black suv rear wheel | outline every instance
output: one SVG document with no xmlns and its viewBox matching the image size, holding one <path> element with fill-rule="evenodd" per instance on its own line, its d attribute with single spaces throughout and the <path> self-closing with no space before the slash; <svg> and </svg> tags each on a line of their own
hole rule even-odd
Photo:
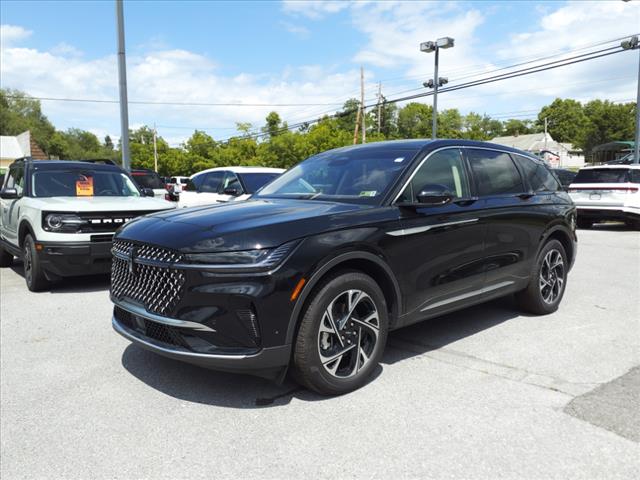
<svg viewBox="0 0 640 480">
<path fill-rule="evenodd" d="M 537 258 L 528 288 L 516 294 L 516 298 L 523 309 L 533 314 L 542 315 L 555 312 L 558 308 L 565 291 L 569 264 L 564 247 L 558 240 L 552 239 L 544 245 Z"/>
<path fill-rule="evenodd" d="M 347 393 L 363 386 L 380 361 L 386 341 L 388 329 L 388 319 L 387 308 L 384 296 L 379 286 L 371 277 L 359 272 L 345 272 L 329 278 L 320 285 L 312 295 L 303 316 L 294 349 L 294 374 L 298 381 L 308 388 L 325 395 L 334 395 Z"/>
</svg>

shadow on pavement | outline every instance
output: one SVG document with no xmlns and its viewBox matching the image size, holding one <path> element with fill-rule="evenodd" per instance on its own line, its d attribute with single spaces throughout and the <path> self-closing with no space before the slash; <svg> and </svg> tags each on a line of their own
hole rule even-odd
<svg viewBox="0 0 640 480">
<path fill-rule="evenodd" d="M 331 397 L 320 396 L 301 387 L 289 378 L 281 385 L 265 379 L 245 375 L 217 372 L 163 357 L 132 344 L 126 347 L 122 356 L 122 364 L 129 373 L 149 386 L 167 395 L 185 401 L 231 408 L 253 408 L 288 405 L 293 398 L 305 401 L 331 400 Z M 444 346 L 461 339 L 492 327 L 521 315 L 511 296 L 424 322 L 390 333 L 386 350 L 381 363 L 370 379 L 371 383 L 382 373 L 384 364 L 392 364 Z"/>
<path fill-rule="evenodd" d="M 504 322 L 522 316 L 526 316 L 518 307 L 513 296 L 511 295 L 449 314 L 428 320 L 391 332 L 389 336 L 385 353 L 382 360 L 382 364 L 391 364 L 441 348 L 456 341 L 493 327 Z"/>
<path fill-rule="evenodd" d="M 52 283 L 49 289 L 42 292 L 31 292 L 36 294 L 43 293 L 51 293 L 55 294 L 62 293 L 79 293 L 88 292 L 107 291 L 110 286 L 110 274 L 98 275 L 71 277 L 65 278 Z M 24 270 L 22 261 L 15 260 L 11 268 L 15 273 L 19 275 L 24 279 Z"/>
<path fill-rule="evenodd" d="M 597 231 L 604 231 L 611 232 L 615 231 L 628 232 L 637 232 L 637 230 L 630 226 L 622 222 L 608 222 L 606 223 L 598 223 L 594 224 L 591 228 L 587 229 L 577 229 L 580 231 L 590 230 Z"/>
</svg>

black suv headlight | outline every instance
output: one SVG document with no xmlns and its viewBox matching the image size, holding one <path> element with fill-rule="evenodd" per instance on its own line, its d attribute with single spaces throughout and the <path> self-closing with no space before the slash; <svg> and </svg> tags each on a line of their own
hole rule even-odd
<svg viewBox="0 0 640 480">
<path fill-rule="evenodd" d="M 67 233 L 76 233 L 84 225 L 89 223 L 75 214 L 61 213 L 51 213 L 43 212 L 42 221 L 42 227 L 45 231 Z"/>
<path fill-rule="evenodd" d="M 293 241 L 282 245 L 276 248 L 221 252 L 213 253 L 204 253 L 186 254 L 185 259 L 188 264 L 192 264 L 194 268 L 204 268 L 213 270 L 228 271 L 249 270 L 247 271 L 262 270 L 270 270 L 276 267 L 283 262 L 288 255 L 292 252 L 299 242 Z"/>
</svg>

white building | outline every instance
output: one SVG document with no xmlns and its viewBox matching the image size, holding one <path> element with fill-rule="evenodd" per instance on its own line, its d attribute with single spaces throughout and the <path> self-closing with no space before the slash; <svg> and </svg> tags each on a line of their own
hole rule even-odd
<svg viewBox="0 0 640 480">
<path fill-rule="evenodd" d="M 585 163 L 584 154 L 570 144 L 557 142 L 547 133 L 536 133 L 511 136 L 497 137 L 489 141 L 497 144 L 511 147 L 526 151 L 542 158 L 553 167 L 567 168 L 568 167 L 582 167 Z"/>
<path fill-rule="evenodd" d="M 31 157 L 37 159 L 48 159 L 48 157 L 36 143 L 31 136 L 30 131 L 26 131 L 16 136 L 0 136 L 0 169 L 4 169 L 9 166 L 12 162 L 19 158 L 26 157 Z"/>
</svg>

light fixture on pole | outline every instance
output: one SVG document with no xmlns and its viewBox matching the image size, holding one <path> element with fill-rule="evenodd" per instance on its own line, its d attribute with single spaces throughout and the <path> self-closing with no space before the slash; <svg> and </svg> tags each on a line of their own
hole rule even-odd
<svg viewBox="0 0 640 480">
<path fill-rule="evenodd" d="M 420 44 L 420 51 L 427 53 L 434 52 L 435 54 L 434 79 L 425 82 L 424 86 L 430 88 L 434 89 L 433 111 L 432 118 L 432 137 L 435 141 L 437 137 L 437 99 L 438 87 L 447 83 L 448 81 L 446 77 L 438 77 L 439 50 L 454 47 L 454 39 L 450 37 L 443 37 L 433 41 L 428 41 Z"/>
<path fill-rule="evenodd" d="M 634 146 L 634 157 L 632 162 L 636 164 L 640 164 L 640 58 L 639 61 L 639 67 L 637 83 L 636 115 L 635 143 Z M 621 42 L 621 47 L 626 50 L 640 49 L 640 43 L 637 35 Z"/>
</svg>

